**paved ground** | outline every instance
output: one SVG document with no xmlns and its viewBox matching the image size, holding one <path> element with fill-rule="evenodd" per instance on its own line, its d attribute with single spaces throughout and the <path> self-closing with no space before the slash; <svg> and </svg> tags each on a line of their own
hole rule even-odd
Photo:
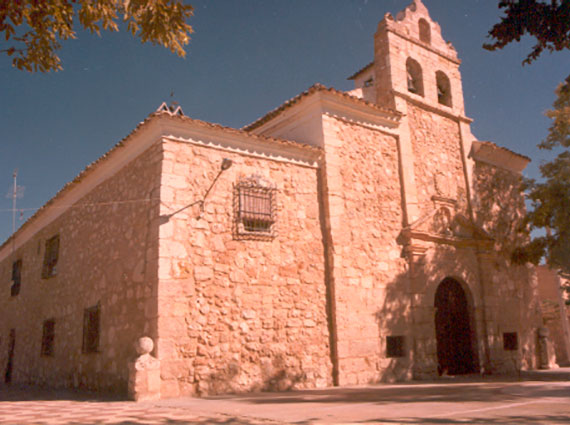
<svg viewBox="0 0 570 425">
<path fill-rule="evenodd" d="M 205 398 L 183 398 L 141 403 L 104 399 L 91 395 L 63 391 L 51 392 L 32 388 L 0 387 L 0 424 L 47 424 L 180 425 L 184 424 L 205 425 L 268 425 L 291 424 L 306 425 L 329 424 L 481 424 L 500 425 L 504 424 L 535 425 L 570 424 L 570 368 L 552 372 L 526 374 L 519 380 L 467 378 L 446 380 L 429 383 L 414 383 L 394 385 L 383 385 L 278 393 L 267 393 Z"/>
</svg>

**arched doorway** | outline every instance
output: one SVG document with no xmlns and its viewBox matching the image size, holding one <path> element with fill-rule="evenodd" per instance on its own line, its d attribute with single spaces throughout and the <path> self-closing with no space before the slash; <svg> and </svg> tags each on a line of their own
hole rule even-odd
<svg viewBox="0 0 570 425">
<path fill-rule="evenodd" d="M 451 375 L 467 374 L 475 371 L 470 315 L 466 293 L 458 282 L 451 278 L 445 278 L 438 287 L 435 296 L 435 320 L 437 347 L 438 367 L 438 374 L 447 373 Z"/>
</svg>

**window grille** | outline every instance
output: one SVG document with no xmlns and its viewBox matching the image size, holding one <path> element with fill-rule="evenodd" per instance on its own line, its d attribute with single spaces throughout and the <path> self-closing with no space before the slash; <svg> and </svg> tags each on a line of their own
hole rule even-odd
<svg viewBox="0 0 570 425">
<path fill-rule="evenodd" d="M 55 276 L 57 273 L 57 267 L 59 252 L 59 235 L 56 235 L 46 241 L 44 259 L 42 271 L 42 278 L 47 278 Z"/>
<path fill-rule="evenodd" d="M 20 259 L 13 263 L 12 273 L 12 277 L 11 296 L 16 296 L 20 293 L 21 280 L 22 260 Z"/>
<path fill-rule="evenodd" d="M 95 353 L 99 351 L 100 327 L 100 304 L 98 304 L 84 310 L 83 329 L 83 344 L 82 349 L 83 353 Z"/>
<path fill-rule="evenodd" d="M 275 189 L 260 184 L 259 179 L 250 179 L 239 182 L 235 189 L 235 193 L 237 232 L 237 236 L 241 238 L 256 238 L 273 237 L 275 234 L 276 220 L 276 212 Z"/>
<path fill-rule="evenodd" d="M 54 353 L 55 326 L 55 319 L 51 319 L 44 321 L 43 326 L 42 338 L 41 353 L 42 356 L 53 357 Z"/>
</svg>

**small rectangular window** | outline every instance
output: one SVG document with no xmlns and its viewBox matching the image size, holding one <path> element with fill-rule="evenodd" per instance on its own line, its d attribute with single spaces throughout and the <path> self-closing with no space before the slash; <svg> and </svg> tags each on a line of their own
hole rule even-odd
<svg viewBox="0 0 570 425">
<path fill-rule="evenodd" d="M 386 357 L 404 357 L 404 336 L 387 336 L 386 341 Z"/>
<path fill-rule="evenodd" d="M 11 296 L 16 296 L 19 294 L 20 290 L 21 282 L 22 260 L 20 259 L 13 263 L 12 274 Z"/>
<path fill-rule="evenodd" d="M 42 271 L 42 278 L 46 279 L 55 276 L 57 273 L 57 266 L 59 254 L 59 235 L 56 235 L 46 241 L 44 259 Z"/>
<path fill-rule="evenodd" d="M 55 319 L 51 319 L 44 321 L 43 326 L 42 338 L 41 353 L 42 356 L 53 357 L 54 355 L 54 349 L 55 327 Z"/>
<path fill-rule="evenodd" d="M 100 304 L 98 304 L 84 310 L 83 329 L 83 344 L 82 349 L 83 353 L 95 353 L 99 351 L 100 327 Z"/>
<path fill-rule="evenodd" d="M 518 336 L 516 332 L 506 332 L 508 333 L 503 333 L 503 342 L 504 350 L 509 351 L 519 350 L 518 349 Z"/>
</svg>

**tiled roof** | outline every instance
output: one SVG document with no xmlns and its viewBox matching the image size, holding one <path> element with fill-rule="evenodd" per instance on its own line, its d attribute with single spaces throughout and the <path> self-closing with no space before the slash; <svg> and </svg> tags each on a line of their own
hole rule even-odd
<svg viewBox="0 0 570 425">
<path fill-rule="evenodd" d="M 348 80 L 352 80 L 359 76 L 362 73 L 368 70 L 368 69 L 374 65 L 374 61 L 372 61 L 372 62 L 365 66 L 355 73 L 346 79 Z"/>
<path fill-rule="evenodd" d="M 511 154 L 517 156 L 530 162 L 531 158 L 513 151 L 507 148 L 498 145 L 492 142 L 488 141 L 479 141 L 482 145 L 495 149 L 497 149 Z"/>
<path fill-rule="evenodd" d="M 288 100 L 252 123 L 242 128 L 242 130 L 249 132 L 271 120 L 303 99 L 317 92 L 328 92 L 345 99 L 353 102 L 366 105 L 386 114 L 393 116 L 395 121 L 399 120 L 401 113 L 392 109 L 380 106 L 349 94 L 332 88 L 328 88 L 321 84 L 317 83 L 307 90 Z"/>
<path fill-rule="evenodd" d="M 248 132 L 243 129 L 238 129 L 204 121 L 190 118 L 191 117 L 170 114 L 172 118 L 180 120 L 200 126 L 200 127 L 212 129 L 232 134 L 245 136 L 264 142 L 285 146 L 299 148 L 315 152 L 322 152 L 322 148 L 303 143 L 289 140 L 254 134 Z M 152 116 L 157 114 L 157 113 L 150 115 Z M 164 114 L 168 114 L 165 111 Z"/>
<path fill-rule="evenodd" d="M 200 127 L 221 131 L 237 135 L 244 135 L 250 138 L 269 143 L 285 146 L 299 148 L 317 153 L 322 151 L 321 148 L 288 140 L 275 138 L 252 134 L 245 131 L 228 127 L 191 118 L 180 114 L 158 109 L 157 111 L 151 114 L 143 121 L 138 124 L 131 132 L 108 151 L 96 160 L 88 165 L 71 181 L 67 183 L 49 200 L 21 225 L 19 229 L 0 245 L 0 251 L 11 242 L 15 236 L 26 228 L 34 221 L 50 206 L 77 185 L 90 173 L 126 144 L 134 135 L 138 133 L 153 120 L 161 116 L 166 116 L 172 119 L 193 124 Z"/>
</svg>

